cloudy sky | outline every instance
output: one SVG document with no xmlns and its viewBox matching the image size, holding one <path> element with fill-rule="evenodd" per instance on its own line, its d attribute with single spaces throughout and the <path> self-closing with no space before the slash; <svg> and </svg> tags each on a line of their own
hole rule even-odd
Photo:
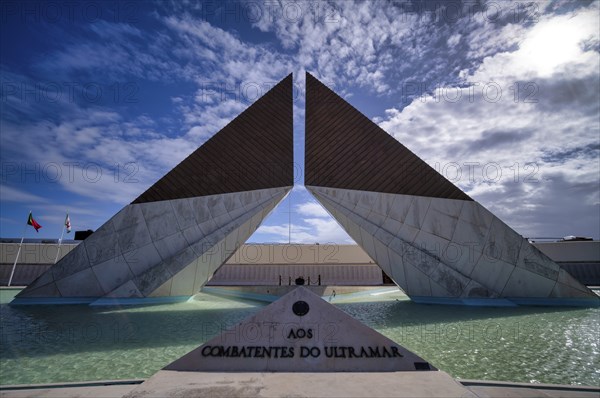
<svg viewBox="0 0 600 398">
<path fill-rule="evenodd" d="M 21 237 L 29 210 L 43 227 L 37 235 L 29 226 L 27 238 L 58 238 L 67 209 L 75 230 L 95 229 L 131 201 L 286 75 L 294 73 L 295 156 L 298 170 L 295 189 L 250 239 L 255 242 L 288 242 L 291 218 L 291 242 L 352 242 L 303 187 L 304 72 L 308 70 L 473 197 L 526 237 L 600 236 L 600 52 L 599 2 L 467 2 L 349 1 L 332 2 L 248 1 L 223 3 L 217 0 L 198 2 L 139 1 L 74 3 L 2 1 L 0 19 L 1 131 L 0 238 Z"/>
</svg>

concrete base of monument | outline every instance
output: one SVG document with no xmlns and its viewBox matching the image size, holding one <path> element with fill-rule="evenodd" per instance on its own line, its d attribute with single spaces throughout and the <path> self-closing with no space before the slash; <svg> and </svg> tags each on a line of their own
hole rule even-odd
<svg viewBox="0 0 600 398">
<path fill-rule="evenodd" d="M 0 386 L 0 398 L 66 398 L 80 398 L 103 397 L 109 398 L 158 397 L 170 396 L 181 397 L 191 396 L 224 397 L 315 397 L 363 396 L 426 397 L 471 397 L 484 398 L 495 397 L 518 398 L 545 397 L 556 398 L 560 397 L 597 398 L 600 394 L 600 387 L 563 385 L 518 383 L 476 380 L 451 380 L 445 372 L 344 373 L 205 373 L 166 371 L 161 371 L 147 380 L 112 380 L 85 382 L 28 385 Z"/>
<path fill-rule="evenodd" d="M 227 285 L 206 285 L 200 290 L 205 293 L 226 297 L 255 300 L 265 302 L 272 302 L 276 300 L 295 289 L 296 285 L 253 286 Z M 393 285 L 359 286 L 314 285 L 304 287 L 328 301 L 333 302 L 342 299 L 348 299 L 348 298 L 395 292 L 404 295 L 398 287 Z"/>
<path fill-rule="evenodd" d="M 370 396 L 387 397 L 477 397 L 446 373 L 441 371 L 425 372 L 403 372 L 333 373 L 231 373 L 163 371 L 159 372 L 124 397 L 131 398 L 141 398 L 175 396 L 238 397 L 365 397 Z"/>
</svg>

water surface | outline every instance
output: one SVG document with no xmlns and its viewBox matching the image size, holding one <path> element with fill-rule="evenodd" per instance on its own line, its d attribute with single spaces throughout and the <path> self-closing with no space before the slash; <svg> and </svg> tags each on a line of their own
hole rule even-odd
<svg viewBox="0 0 600 398">
<path fill-rule="evenodd" d="M 0 384 L 42 383 L 112 379 L 147 378 L 167 364 L 262 308 L 264 304 L 250 301 L 232 300 L 201 293 L 189 302 L 139 307 L 27 306 L 13 307 L 6 305 L 17 291 L 0 290 L 1 341 Z M 339 308 L 426 359 L 439 368 L 458 378 L 569 384 L 600 385 L 600 309 L 530 307 L 508 308 L 481 308 L 414 304 L 398 293 L 336 301 Z"/>
</svg>

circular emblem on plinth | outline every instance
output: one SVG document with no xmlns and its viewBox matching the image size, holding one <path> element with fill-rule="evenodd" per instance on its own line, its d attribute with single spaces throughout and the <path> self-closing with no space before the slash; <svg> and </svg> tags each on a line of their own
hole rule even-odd
<svg viewBox="0 0 600 398">
<path fill-rule="evenodd" d="M 302 316 L 306 315 L 309 311 L 309 306 L 306 302 L 302 301 L 298 301 L 293 304 L 292 309 L 294 313 L 298 316 Z"/>
</svg>

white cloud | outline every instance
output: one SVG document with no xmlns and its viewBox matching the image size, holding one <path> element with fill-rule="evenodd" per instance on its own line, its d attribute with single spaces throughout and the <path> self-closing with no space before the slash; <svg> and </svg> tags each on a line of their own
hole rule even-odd
<svg viewBox="0 0 600 398">
<path fill-rule="evenodd" d="M 321 218 L 308 218 L 301 220 L 307 225 L 296 224 L 292 224 L 291 233 L 291 243 L 305 243 L 309 244 L 320 243 L 355 243 L 332 218 L 327 219 Z M 256 232 L 252 240 L 257 240 L 263 242 L 287 243 L 290 237 L 289 228 L 289 223 L 277 225 L 262 225 Z"/>
<path fill-rule="evenodd" d="M 585 49 L 583 44 L 592 42 L 597 43 L 599 39 L 598 34 L 600 24 L 596 6 L 592 4 L 589 8 L 565 15 L 553 16 L 546 16 L 531 28 L 525 31 L 521 28 L 521 35 L 517 50 L 496 53 L 485 58 L 482 64 L 472 75 L 466 78 L 470 81 L 481 81 L 485 79 L 513 79 L 517 77 L 524 79 L 545 78 L 555 74 L 567 72 L 572 75 L 580 73 L 587 75 L 597 73 L 599 63 L 598 54 L 595 49 Z M 501 32 L 514 39 L 514 31 Z"/>
<path fill-rule="evenodd" d="M 461 87 L 441 86 L 402 109 L 389 109 L 380 126 L 462 188 L 522 233 L 529 236 L 584 234 L 598 236 L 598 182 L 600 178 L 599 144 L 600 124 L 598 120 L 600 100 L 597 88 L 599 81 L 599 58 L 596 49 L 585 47 L 585 43 L 598 41 L 598 22 L 596 5 L 564 16 L 546 16 L 527 30 L 521 27 L 522 40 L 518 46 L 486 57 L 478 68 L 462 71 L 466 83 Z M 508 38 L 495 38 L 496 42 L 510 42 L 515 30 L 511 27 L 502 31 Z M 594 216 L 588 218 L 577 216 L 580 211 Z M 473 48 L 485 48 L 478 42 Z M 480 40 L 470 36 L 469 40 Z"/>
<path fill-rule="evenodd" d="M 307 202 L 295 206 L 298 213 L 304 216 L 321 217 L 329 217 L 329 215 L 325 209 L 319 204 L 315 202 Z"/>
<path fill-rule="evenodd" d="M 15 188 L 4 185 L 0 185 L 0 199 L 4 202 L 44 203 L 48 200 L 37 195 L 32 194 Z M 8 165 L 4 165 L 5 167 Z"/>
<path fill-rule="evenodd" d="M 461 36 L 459 33 L 456 33 L 449 37 L 447 41 L 448 46 L 453 47 L 457 45 L 460 42 Z"/>
</svg>

